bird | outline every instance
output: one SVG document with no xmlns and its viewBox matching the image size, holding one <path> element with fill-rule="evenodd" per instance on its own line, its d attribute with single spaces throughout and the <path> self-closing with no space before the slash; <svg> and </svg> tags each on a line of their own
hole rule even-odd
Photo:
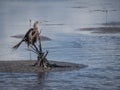
<svg viewBox="0 0 120 90">
<path fill-rule="evenodd" d="M 39 35 L 38 28 L 37 26 L 39 22 L 37 21 L 36 21 L 33 26 L 33 28 L 31 28 L 28 30 L 23 38 L 19 43 L 12 47 L 13 49 L 17 49 L 22 43 L 23 42 L 25 42 L 29 48 L 30 45 L 33 45 L 37 50 L 37 46 L 36 48 L 35 44 L 37 41 Z"/>
</svg>

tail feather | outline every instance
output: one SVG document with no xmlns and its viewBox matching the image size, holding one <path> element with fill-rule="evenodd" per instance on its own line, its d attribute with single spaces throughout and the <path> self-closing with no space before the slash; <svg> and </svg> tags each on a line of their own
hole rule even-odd
<svg viewBox="0 0 120 90">
<path fill-rule="evenodd" d="M 17 49 L 21 44 L 23 41 L 24 40 L 20 41 L 19 43 L 12 47 L 13 49 Z"/>
</svg>

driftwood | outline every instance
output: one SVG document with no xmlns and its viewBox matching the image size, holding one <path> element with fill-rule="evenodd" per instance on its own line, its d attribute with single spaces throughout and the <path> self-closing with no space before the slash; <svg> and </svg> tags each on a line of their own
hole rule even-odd
<svg viewBox="0 0 120 90">
<path fill-rule="evenodd" d="M 38 55 L 37 58 L 37 60 L 33 66 L 41 67 L 43 69 L 50 69 L 51 67 L 51 66 L 46 57 L 48 55 L 48 51 L 44 52 L 42 50 L 41 40 L 40 35 L 41 31 L 38 35 L 38 46 L 34 45 L 31 46 L 31 51 L 32 51 Z"/>
</svg>

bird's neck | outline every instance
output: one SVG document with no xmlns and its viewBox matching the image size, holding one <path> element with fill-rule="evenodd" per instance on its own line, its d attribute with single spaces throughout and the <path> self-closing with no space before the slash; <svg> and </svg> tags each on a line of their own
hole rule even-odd
<svg viewBox="0 0 120 90">
<path fill-rule="evenodd" d="M 37 31 L 38 29 L 37 25 L 34 25 L 33 28 L 34 31 Z"/>
</svg>

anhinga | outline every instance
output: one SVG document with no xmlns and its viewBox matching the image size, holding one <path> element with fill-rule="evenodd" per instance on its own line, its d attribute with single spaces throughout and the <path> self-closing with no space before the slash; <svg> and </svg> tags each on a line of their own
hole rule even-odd
<svg viewBox="0 0 120 90">
<path fill-rule="evenodd" d="M 21 44 L 23 42 L 27 43 L 28 48 L 30 45 L 33 45 L 37 51 L 37 48 L 35 44 L 37 42 L 39 34 L 37 25 L 38 23 L 38 21 L 36 21 L 33 26 L 33 28 L 30 28 L 27 32 L 24 37 L 19 43 L 14 46 L 13 45 L 13 49 L 17 49 Z"/>
</svg>

